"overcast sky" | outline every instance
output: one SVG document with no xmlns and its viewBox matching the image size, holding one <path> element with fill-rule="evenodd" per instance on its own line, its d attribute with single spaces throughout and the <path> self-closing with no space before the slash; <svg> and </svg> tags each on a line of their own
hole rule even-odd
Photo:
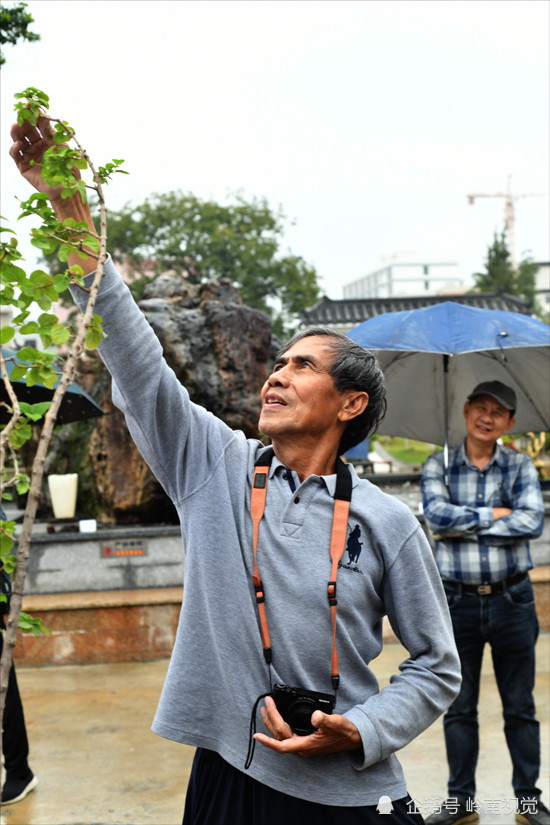
<svg viewBox="0 0 550 825">
<path fill-rule="evenodd" d="M 517 255 L 549 260 L 549 3 L 539 0 L 221 0 L 27 0 L 42 41 L 3 47 L 7 61 L 1 72 L 1 213 L 12 220 L 17 214 L 14 196 L 29 196 L 7 153 L 14 93 L 35 85 L 51 96 L 51 113 L 69 121 L 97 163 L 124 157 L 130 176 L 116 176 L 106 192 L 111 209 L 138 202 L 152 193 L 180 189 L 224 201 L 231 191 L 266 198 L 274 209 L 280 205 L 294 224 L 287 229 L 284 246 L 316 267 L 324 293 L 341 299 L 342 285 L 374 269 L 396 254 L 456 262 L 464 279 L 481 268 L 494 231 L 503 229 L 505 198 L 492 196 L 468 205 L 468 193 L 505 193 L 509 174 L 516 197 L 515 206 Z"/>
</svg>

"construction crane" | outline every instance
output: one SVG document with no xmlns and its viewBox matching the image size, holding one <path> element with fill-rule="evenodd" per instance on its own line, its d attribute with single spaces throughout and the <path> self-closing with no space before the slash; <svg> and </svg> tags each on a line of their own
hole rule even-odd
<svg viewBox="0 0 550 825">
<path fill-rule="evenodd" d="M 507 247 L 510 254 L 510 260 L 512 268 L 516 270 L 515 247 L 515 239 L 514 235 L 515 227 L 515 201 L 520 198 L 531 197 L 542 197 L 547 196 L 547 193 L 529 193 L 516 195 L 511 192 L 511 175 L 508 175 L 507 191 L 492 194 L 484 193 L 468 194 L 468 204 L 473 205 L 476 198 L 489 197 L 501 197 L 505 198 L 505 222 Z"/>
</svg>

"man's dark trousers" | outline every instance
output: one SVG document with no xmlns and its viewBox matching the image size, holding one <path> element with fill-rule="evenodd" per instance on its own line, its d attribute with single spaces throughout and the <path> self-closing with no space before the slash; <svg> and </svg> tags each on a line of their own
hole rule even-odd
<svg viewBox="0 0 550 825">
<path fill-rule="evenodd" d="M 24 781 L 29 777 L 30 771 L 28 763 L 29 749 L 23 709 L 18 688 L 14 664 L 12 664 L 9 675 L 3 718 L 3 736 L 2 740 L 6 775 L 6 780 L 19 780 Z M 3 633 L 0 633 L 0 656 L 3 648 Z M 5 618 L 0 615 L 0 622 Z"/>
<path fill-rule="evenodd" d="M 538 622 L 535 609 L 533 587 L 527 575 L 524 580 L 499 593 L 484 595 L 463 592 L 460 583 L 444 582 L 451 614 L 456 642 L 461 661 L 463 681 L 459 695 L 444 716 L 444 729 L 450 775 L 448 788 L 449 796 L 463 801 L 475 798 L 475 772 L 479 750 L 478 716 L 477 712 L 483 651 L 486 643 L 490 644 L 495 676 L 503 707 L 504 729 L 513 767 L 512 784 L 517 799 L 531 799 L 539 797 L 542 792 L 536 786 L 540 768 L 540 739 L 539 724 L 536 719 L 533 692 L 535 680 L 535 646 L 538 634 Z"/>
</svg>

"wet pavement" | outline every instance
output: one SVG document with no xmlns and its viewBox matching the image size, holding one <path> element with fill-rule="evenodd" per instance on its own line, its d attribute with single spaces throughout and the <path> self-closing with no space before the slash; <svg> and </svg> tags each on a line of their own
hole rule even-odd
<svg viewBox="0 0 550 825">
<path fill-rule="evenodd" d="M 39 785 L 25 800 L 2 809 L 2 825 L 180 825 L 193 749 L 160 738 L 149 730 L 168 664 L 167 659 L 156 662 L 19 668 L 18 676 L 26 717 L 31 750 L 31 766 L 39 779 Z M 511 765 L 503 734 L 500 701 L 492 672 L 489 651 L 485 653 L 480 701 L 481 751 L 477 775 L 477 800 L 481 805 L 481 824 L 508 825 L 515 823 L 512 804 Z M 410 793 L 425 816 L 445 799 L 447 774 L 441 719 L 400 753 Z M 550 805 L 550 635 L 542 634 L 538 642 L 536 699 L 542 737 L 542 768 L 539 782 L 546 804 Z M 388 643 L 372 667 L 384 685 L 406 655 L 399 643 Z"/>
</svg>

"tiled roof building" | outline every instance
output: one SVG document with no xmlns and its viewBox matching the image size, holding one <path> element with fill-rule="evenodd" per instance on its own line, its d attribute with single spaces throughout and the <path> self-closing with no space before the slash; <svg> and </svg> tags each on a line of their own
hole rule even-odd
<svg viewBox="0 0 550 825">
<path fill-rule="evenodd" d="M 417 309 L 446 301 L 453 301 L 484 309 L 511 311 L 533 316 L 533 308 L 529 304 L 509 295 L 500 293 L 477 293 L 454 295 L 436 295 L 413 297 L 375 298 L 363 298 L 334 300 L 325 296 L 313 306 L 301 312 L 302 326 L 326 326 L 345 333 L 369 318 L 386 313 Z"/>
</svg>

